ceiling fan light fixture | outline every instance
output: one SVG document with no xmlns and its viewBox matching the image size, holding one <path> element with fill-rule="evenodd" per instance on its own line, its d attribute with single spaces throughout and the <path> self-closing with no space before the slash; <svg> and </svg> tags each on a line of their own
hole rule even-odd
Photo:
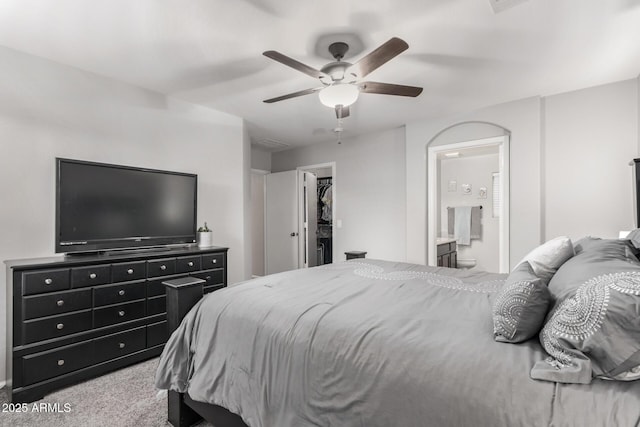
<svg viewBox="0 0 640 427">
<path fill-rule="evenodd" d="M 345 84 L 337 83 L 339 84 L 334 84 L 323 89 L 319 92 L 319 98 L 322 104 L 333 109 L 338 105 L 342 105 L 345 107 L 349 106 L 357 100 L 360 92 L 357 86 L 350 84 Z"/>
</svg>

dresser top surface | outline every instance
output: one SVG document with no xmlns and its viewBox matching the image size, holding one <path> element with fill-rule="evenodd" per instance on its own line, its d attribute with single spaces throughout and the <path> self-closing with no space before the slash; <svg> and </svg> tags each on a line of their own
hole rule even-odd
<svg viewBox="0 0 640 427">
<path fill-rule="evenodd" d="M 84 255 L 61 255 L 49 257 L 9 260 L 4 261 L 8 268 L 17 269 L 27 269 L 53 267 L 62 265 L 67 266 L 84 265 L 92 263 L 101 264 L 140 260 L 169 258 L 183 256 L 205 254 L 219 252 L 227 252 L 229 248 L 214 246 L 201 248 L 196 246 L 181 246 L 179 247 L 158 248 L 151 250 L 127 250 L 88 254 Z"/>
</svg>

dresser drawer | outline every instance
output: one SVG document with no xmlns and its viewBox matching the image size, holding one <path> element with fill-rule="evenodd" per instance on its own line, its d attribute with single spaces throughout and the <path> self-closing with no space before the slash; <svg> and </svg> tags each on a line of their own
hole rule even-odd
<svg viewBox="0 0 640 427">
<path fill-rule="evenodd" d="M 26 272 L 22 274 L 23 286 L 23 294 L 26 295 L 49 292 L 62 290 L 70 288 L 69 277 L 70 279 L 70 269 L 53 269 L 49 270 L 34 272 Z"/>
<path fill-rule="evenodd" d="M 111 265 L 98 265 L 96 266 L 80 267 L 71 269 L 71 286 L 74 288 L 106 284 L 111 282 Z"/>
<path fill-rule="evenodd" d="M 94 288 L 94 306 L 100 306 L 114 304 L 145 298 L 145 281 L 134 283 L 124 283 L 113 285 L 108 285 Z"/>
<path fill-rule="evenodd" d="M 147 277 L 155 277 L 164 276 L 168 275 L 175 274 L 176 270 L 176 261 L 174 257 L 169 259 L 165 259 L 149 261 L 147 263 Z"/>
<path fill-rule="evenodd" d="M 113 359 L 138 351 L 143 350 L 146 346 L 146 326 L 135 329 L 106 336 L 95 340 L 94 345 L 96 363 L 98 363 Z"/>
<path fill-rule="evenodd" d="M 194 273 L 193 272 L 192 276 L 205 280 L 204 287 L 215 285 L 224 285 L 224 269 L 217 269 L 215 270 L 208 270 L 200 272 Z"/>
<path fill-rule="evenodd" d="M 132 281 L 146 278 L 146 270 L 145 272 L 146 262 L 144 261 L 139 261 L 137 262 L 132 262 L 112 264 L 112 282 L 114 283 L 119 282 Z"/>
<path fill-rule="evenodd" d="M 147 316 L 150 316 L 158 314 L 165 313 L 166 311 L 166 296 L 156 296 L 158 297 L 148 298 L 147 301 Z"/>
<path fill-rule="evenodd" d="M 42 295 L 28 296 L 23 299 L 23 316 L 25 320 L 41 317 L 55 315 L 68 312 L 91 308 L 92 306 L 92 294 L 91 289 L 78 290 L 50 293 Z"/>
<path fill-rule="evenodd" d="M 48 351 L 34 354 L 23 357 L 23 376 L 25 385 L 31 384 L 61 375 L 76 370 L 89 366 L 93 363 L 93 344 L 90 340 L 81 343 L 63 347 Z"/>
<path fill-rule="evenodd" d="M 201 260 L 200 256 L 191 256 L 189 257 L 180 257 L 176 259 L 176 273 L 187 273 L 200 270 L 201 268 Z"/>
<path fill-rule="evenodd" d="M 94 327 L 97 328 L 113 324 L 121 323 L 139 318 L 144 317 L 145 313 L 145 300 L 127 303 L 94 309 Z"/>
<path fill-rule="evenodd" d="M 147 346 L 148 348 L 163 344 L 167 341 L 169 336 L 168 327 L 168 321 L 163 321 L 157 323 L 151 324 L 147 326 Z"/>
<path fill-rule="evenodd" d="M 55 316 L 34 320 L 25 321 L 23 325 L 24 329 L 24 342 L 25 344 L 58 337 L 91 329 L 92 325 L 91 310 L 84 310 L 86 311 L 76 312 L 59 316 Z"/>
<path fill-rule="evenodd" d="M 218 253 L 212 254 L 202 255 L 202 268 L 204 269 L 219 268 L 223 268 L 225 265 L 225 253 Z"/>
</svg>

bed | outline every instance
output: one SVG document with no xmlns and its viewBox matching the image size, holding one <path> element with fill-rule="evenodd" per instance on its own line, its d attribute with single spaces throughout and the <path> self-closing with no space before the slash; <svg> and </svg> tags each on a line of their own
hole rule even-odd
<svg viewBox="0 0 640 427">
<path fill-rule="evenodd" d="M 189 311 L 166 345 L 157 369 L 156 386 L 181 396 L 198 412 L 217 425 L 247 425 L 251 427 L 324 426 L 509 426 L 640 426 L 640 381 L 622 381 L 589 377 L 588 384 L 573 383 L 552 377 L 565 372 L 553 364 L 537 336 L 518 343 L 496 342 L 495 303 L 512 276 L 369 259 L 359 259 L 302 270 L 296 270 L 254 279 L 205 296 Z M 532 379 L 532 369 L 546 362 L 553 380 Z M 549 315 L 545 305 L 542 321 L 549 323 L 562 301 L 551 292 L 549 302 L 556 305 Z M 548 277 L 541 283 L 553 289 Z M 532 272 L 535 261 L 525 263 Z M 571 268 L 584 271 L 579 262 Z M 640 264 L 626 266 L 640 269 Z"/>
</svg>

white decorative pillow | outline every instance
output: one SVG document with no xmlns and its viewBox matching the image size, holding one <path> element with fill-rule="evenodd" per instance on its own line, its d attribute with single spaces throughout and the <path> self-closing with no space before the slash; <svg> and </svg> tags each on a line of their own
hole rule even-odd
<svg viewBox="0 0 640 427">
<path fill-rule="evenodd" d="M 570 238 L 565 236 L 561 236 L 550 240 L 534 249 L 525 256 L 518 264 L 518 266 L 526 261 L 530 264 L 533 271 L 537 277 L 541 278 L 544 283 L 547 284 L 561 265 L 576 254 Z"/>
</svg>

